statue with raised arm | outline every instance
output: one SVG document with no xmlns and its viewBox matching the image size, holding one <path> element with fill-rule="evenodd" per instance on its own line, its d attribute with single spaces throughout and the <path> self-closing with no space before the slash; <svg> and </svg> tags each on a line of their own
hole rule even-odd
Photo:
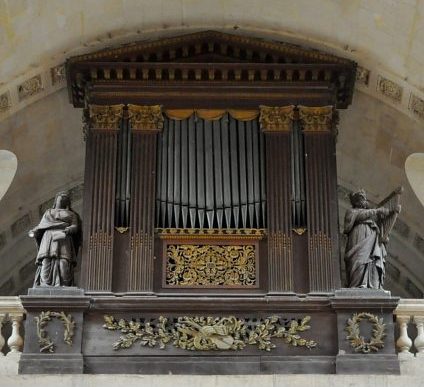
<svg viewBox="0 0 424 387">
<path fill-rule="evenodd" d="M 345 259 L 348 283 L 348 287 L 383 289 L 385 273 L 385 259 L 387 255 L 386 245 L 388 241 L 388 236 L 401 209 L 399 202 L 399 198 L 402 191 L 399 189 L 395 191 L 376 208 L 373 209 L 369 207 L 365 191 L 361 190 L 350 195 L 350 201 L 353 207 L 345 213 L 344 232 L 347 236 L 347 243 L 345 253 Z"/>
<path fill-rule="evenodd" d="M 38 247 L 38 251 L 36 259 L 37 269 L 34 284 L 34 286 L 73 286 L 73 269 L 76 264 L 76 259 L 81 242 L 81 222 L 77 213 L 72 210 L 70 198 L 68 192 L 59 192 L 55 198 L 53 208 L 46 210 L 39 224 L 29 232 L 29 236 L 35 238 Z"/>
</svg>

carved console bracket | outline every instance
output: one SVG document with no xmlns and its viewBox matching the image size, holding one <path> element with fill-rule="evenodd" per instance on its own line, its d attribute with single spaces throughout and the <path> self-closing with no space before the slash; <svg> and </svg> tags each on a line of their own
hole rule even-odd
<svg viewBox="0 0 424 387">
<path fill-rule="evenodd" d="M 270 339 L 275 338 L 281 338 L 285 343 L 294 347 L 300 346 L 311 349 L 318 345 L 315 341 L 302 338 L 300 333 L 310 329 L 308 323 L 311 317 L 307 316 L 301 319 L 283 320 L 278 316 L 256 319 L 254 324 L 248 324 L 246 320 L 234 316 L 222 317 L 189 317 L 185 316 L 173 319 L 160 316 L 155 322 L 139 322 L 134 319 L 128 321 L 124 319 L 117 320 L 112 316 L 105 315 L 103 329 L 119 331 L 123 334 L 113 346 L 115 350 L 130 348 L 138 340 L 143 346 L 165 348 L 168 343 L 180 349 L 192 351 L 229 350 L 242 350 L 248 345 L 256 345 L 259 350 L 270 351 L 277 346 Z"/>
</svg>

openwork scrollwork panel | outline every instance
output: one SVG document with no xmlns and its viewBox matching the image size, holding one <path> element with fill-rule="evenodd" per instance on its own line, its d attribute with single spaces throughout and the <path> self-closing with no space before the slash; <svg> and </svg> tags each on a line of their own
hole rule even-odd
<svg viewBox="0 0 424 387">
<path fill-rule="evenodd" d="M 249 287 L 257 285 L 257 274 L 255 249 L 255 245 L 205 245 L 183 244 L 172 244 L 167 245 L 166 256 L 166 286 L 184 286 L 191 287 L 200 286 L 225 287 L 230 286 Z"/>
</svg>

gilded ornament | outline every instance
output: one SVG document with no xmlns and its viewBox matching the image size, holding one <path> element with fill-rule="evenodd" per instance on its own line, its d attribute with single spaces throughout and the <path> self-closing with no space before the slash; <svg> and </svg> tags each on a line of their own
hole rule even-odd
<svg viewBox="0 0 424 387">
<path fill-rule="evenodd" d="M 210 229 L 188 228 L 160 228 L 155 230 L 161 239 L 168 239 L 195 240 L 197 241 L 203 237 L 207 237 L 207 239 L 230 239 L 234 240 L 234 236 L 236 236 L 238 241 L 239 239 L 247 240 L 262 240 L 266 234 L 266 229 Z"/>
<path fill-rule="evenodd" d="M 261 130 L 264 132 L 290 132 L 292 128 L 292 124 L 294 116 L 294 107 L 293 105 L 281 107 L 270 107 L 262 105 L 260 107 L 260 115 L 259 119 Z"/>
<path fill-rule="evenodd" d="M 384 348 L 385 326 L 383 318 L 378 318 L 376 315 L 366 312 L 356 313 L 347 321 L 347 325 L 345 329 L 348 333 L 346 338 L 350 343 L 351 347 L 355 349 L 355 352 L 360 352 L 364 353 L 377 352 L 381 349 Z M 372 324 L 372 338 L 367 342 L 364 337 L 360 333 L 360 322 L 366 320 Z"/>
<path fill-rule="evenodd" d="M 401 86 L 400 86 L 394 82 L 384 77 L 380 76 L 379 76 L 377 84 L 377 91 L 396 102 L 400 102 L 402 95 L 403 90 Z"/>
<path fill-rule="evenodd" d="M 41 312 L 39 316 L 34 317 L 36 324 L 36 330 L 40 347 L 40 352 L 48 352 L 53 353 L 55 350 L 55 344 L 48 335 L 46 331 L 47 326 L 53 317 L 57 318 L 63 322 L 64 328 L 64 341 L 67 345 L 72 346 L 75 327 L 76 324 L 71 314 L 67 315 L 63 312 L 54 312 L 49 311 L 45 312 Z"/>
<path fill-rule="evenodd" d="M 133 130 L 137 130 L 149 132 L 160 132 L 163 128 L 164 118 L 162 114 L 162 108 L 160 105 L 148 106 L 142 106 L 130 104 L 128 106 L 128 113 L 130 125 Z"/>
<path fill-rule="evenodd" d="M 123 104 L 116 105 L 89 105 L 89 112 L 90 126 L 92 129 L 105 130 L 118 130 L 123 116 Z"/>
<path fill-rule="evenodd" d="M 304 234 L 306 232 L 306 228 L 302 227 L 298 227 L 300 228 L 293 228 L 293 232 L 294 232 L 298 235 L 300 236 Z"/>
<path fill-rule="evenodd" d="M 215 286 L 219 287 L 224 286 L 255 286 L 257 282 L 255 245 L 244 245 L 240 246 L 230 245 L 177 245 L 173 244 L 167 246 L 166 263 L 166 285 L 171 286 Z"/>
<path fill-rule="evenodd" d="M 109 330 L 120 331 L 123 335 L 112 345 L 115 350 L 130 348 L 138 340 L 143 346 L 165 348 L 168 343 L 177 348 L 192 351 L 241 350 L 248 345 L 256 345 L 259 350 L 270 351 L 277 346 L 271 338 L 281 338 L 283 342 L 294 347 L 301 346 L 311 349 L 318 345 L 315 341 L 302 338 L 300 333 L 310 329 L 308 323 L 310 319 L 309 315 L 299 320 L 295 319 L 283 321 L 279 316 L 272 316 L 265 318 L 255 319 L 255 324 L 250 324 L 244 319 L 240 319 L 234 316 L 222 317 L 185 316 L 174 319 L 161 316 L 155 322 L 144 322 L 133 319 L 129 321 L 122 319 L 117 320 L 112 316 L 105 315 L 103 328 Z"/>
<path fill-rule="evenodd" d="M 299 116 L 303 131 L 310 132 L 330 132 L 333 127 L 333 121 L 334 113 L 333 106 L 311 107 L 303 106 L 299 106 Z"/>
</svg>

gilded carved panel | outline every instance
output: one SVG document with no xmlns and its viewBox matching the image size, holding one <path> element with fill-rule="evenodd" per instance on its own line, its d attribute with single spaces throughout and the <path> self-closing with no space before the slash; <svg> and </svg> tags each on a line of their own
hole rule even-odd
<svg viewBox="0 0 424 387">
<path fill-rule="evenodd" d="M 257 276 L 256 247 L 254 244 L 238 245 L 210 245 L 188 244 L 168 244 L 166 248 L 166 257 L 165 264 L 166 268 L 165 277 L 165 286 L 170 287 L 197 287 L 201 286 L 216 287 L 256 287 L 258 279 Z"/>
</svg>

